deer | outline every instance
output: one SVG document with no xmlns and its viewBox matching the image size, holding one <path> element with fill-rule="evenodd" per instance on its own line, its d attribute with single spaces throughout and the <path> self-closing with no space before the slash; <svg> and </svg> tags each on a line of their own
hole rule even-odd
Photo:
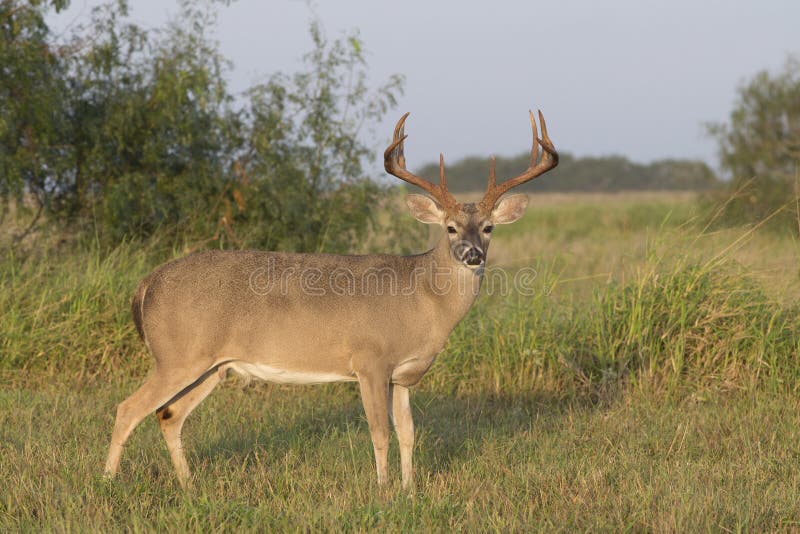
<svg viewBox="0 0 800 534">
<path fill-rule="evenodd" d="M 136 329 L 154 361 L 153 369 L 141 387 L 119 404 L 104 472 L 106 479 L 115 477 L 125 442 L 136 426 L 149 414 L 155 412 L 180 484 L 185 487 L 191 476 L 180 437 L 185 419 L 230 372 L 279 384 L 315 384 L 344 381 L 357 382 L 373 446 L 378 485 L 384 487 L 388 480 L 388 453 L 391 419 L 399 444 L 402 488 L 413 491 L 412 456 L 415 436 L 409 390 L 419 382 L 442 351 L 451 333 L 476 300 L 485 268 L 490 239 L 495 225 L 512 223 L 522 216 L 528 204 L 527 194 L 504 194 L 556 167 L 559 155 L 550 139 L 542 112 L 537 112 L 542 133 L 540 139 L 533 111 L 530 116 L 533 139 L 529 166 L 522 174 L 498 184 L 495 179 L 495 160 L 492 156 L 487 188 L 480 202 L 459 203 L 448 190 L 441 153 L 438 185 L 407 171 L 404 152 L 406 114 L 399 119 L 384 157 L 385 172 L 423 190 L 430 196 L 409 193 L 405 202 L 416 220 L 445 229 L 434 248 L 417 255 L 345 255 L 232 250 L 203 251 L 159 266 L 140 282 L 130 305 Z"/>
</svg>

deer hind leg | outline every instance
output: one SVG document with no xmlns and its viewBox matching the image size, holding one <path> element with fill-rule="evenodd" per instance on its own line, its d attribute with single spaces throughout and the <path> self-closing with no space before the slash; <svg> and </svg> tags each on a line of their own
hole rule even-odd
<svg viewBox="0 0 800 534">
<path fill-rule="evenodd" d="M 148 415 L 167 403 L 184 389 L 194 383 L 198 376 L 202 375 L 203 370 L 198 371 L 187 378 L 187 373 L 182 373 L 178 375 L 162 372 L 157 367 L 143 385 L 129 397 L 118 405 L 115 424 L 104 472 L 106 477 L 113 478 L 117 471 L 124 444 L 135 427 Z"/>
<path fill-rule="evenodd" d="M 395 384 L 390 385 L 390 395 L 392 401 L 390 415 L 395 428 L 398 440 L 400 452 L 402 479 L 402 485 L 404 489 L 412 490 L 413 482 L 413 475 L 412 458 L 414 442 L 414 426 L 409 398 L 409 388 Z"/>
<path fill-rule="evenodd" d="M 388 406 L 389 384 L 388 376 L 366 376 L 358 375 L 362 399 L 374 448 L 378 481 L 379 485 L 384 485 L 388 479 L 388 447 L 389 435 Z"/>
<path fill-rule="evenodd" d="M 156 414 L 174 466 L 181 485 L 185 486 L 190 476 L 190 470 L 184 454 L 181 439 L 182 427 L 187 417 L 213 390 L 221 382 L 222 376 L 214 369 L 204 374 L 198 380 L 157 410 Z"/>
</svg>

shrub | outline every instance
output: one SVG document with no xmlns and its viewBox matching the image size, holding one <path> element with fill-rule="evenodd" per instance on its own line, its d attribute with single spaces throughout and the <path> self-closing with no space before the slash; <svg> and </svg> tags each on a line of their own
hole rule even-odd
<svg viewBox="0 0 800 534">
<path fill-rule="evenodd" d="M 790 56 L 781 72 L 773 74 L 763 70 L 739 88 L 737 99 L 727 124 L 709 124 L 709 131 L 718 141 L 721 167 L 731 176 L 730 188 L 725 194 L 729 199 L 721 220 L 730 224 L 755 223 L 774 215 L 773 226 L 788 227 L 796 232 L 798 217 L 796 200 L 798 196 L 797 186 L 800 181 L 800 59 Z"/>
</svg>

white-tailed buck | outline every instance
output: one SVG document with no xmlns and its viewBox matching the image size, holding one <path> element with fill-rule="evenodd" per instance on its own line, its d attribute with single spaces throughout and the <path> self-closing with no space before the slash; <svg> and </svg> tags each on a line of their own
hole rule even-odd
<svg viewBox="0 0 800 534">
<path fill-rule="evenodd" d="M 453 328 L 466 314 L 478 294 L 493 226 L 516 221 L 528 205 L 526 195 L 501 195 L 557 166 L 558 155 L 548 136 L 543 116 L 538 112 L 543 136 L 539 140 L 534 115 L 530 113 L 533 141 L 529 168 L 513 179 L 496 185 L 493 158 L 486 193 L 479 203 L 458 203 L 447 189 L 442 159 L 438 186 L 407 171 L 403 151 L 405 114 L 396 125 L 393 141 L 384 153 L 386 172 L 425 190 L 431 197 L 413 194 L 406 199 L 413 216 L 422 223 L 442 225 L 446 231 L 436 246 L 427 252 L 413 256 L 300 254 L 253 251 L 208 251 L 164 264 L 141 281 L 132 302 L 133 320 L 155 362 L 154 370 L 143 385 L 119 405 L 105 469 L 106 476 L 115 475 L 126 438 L 146 415 L 155 411 L 181 484 L 191 475 L 181 444 L 181 428 L 188 415 L 218 385 L 227 370 L 277 383 L 306 384 L 358 380 L 374 449 L 379 484 L 386 483 L 390 417 L 399 439 L 403 487 L 412 486 L 412 453 L 414 433 L 408 390 L 420 380 L 444 346 Z"/>
</svg>

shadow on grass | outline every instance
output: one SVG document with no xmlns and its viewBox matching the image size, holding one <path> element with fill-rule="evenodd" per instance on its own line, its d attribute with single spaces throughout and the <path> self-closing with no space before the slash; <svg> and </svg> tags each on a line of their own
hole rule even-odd
<svg viewBox="0 0 800 534">
<path fill-rule="evenodd" d="M 190 464 L 207 465 L 227 460 L 246 469 L 254 467 L 254 450 L 265 451 L 273 463 L 290 454 L 307 454 L 309 450 L 322 449 L 330 439 L 356 447 L 358 456 L 368 455 L 372 459 L 369 432 L 357 387 L 336 385 L 313 388 L 303 387 L 282 390 L 268 386 L 262 391 L 214 392 L 243 399 L 243 403 L 251 406 L 261 404 L 261 408 L 245 407 L 243 412 L 220 415 L 220 429 L 214 438 L 205 440 L 190 447 Z M 534 392 L 524 395 L 511 395 L 499 398 L 486 395 L 451 396 L 422 391 L 412 393 L 412 406 L 416 429 L 415 464 L 434 474 L 450 471 L 453 467 L 475 458 L 485 443 L 551 429 L 568 410 L 596 405 L 588 401 L 560 398 L 544 392 Z M 390 454 L 396 456 L 396 438 L 392 434 Z M 231 404 L 231 399 L 218 399 L 222 403 Z M 390 456 L 390 463 L 397 461 Z"/>
</svg>

